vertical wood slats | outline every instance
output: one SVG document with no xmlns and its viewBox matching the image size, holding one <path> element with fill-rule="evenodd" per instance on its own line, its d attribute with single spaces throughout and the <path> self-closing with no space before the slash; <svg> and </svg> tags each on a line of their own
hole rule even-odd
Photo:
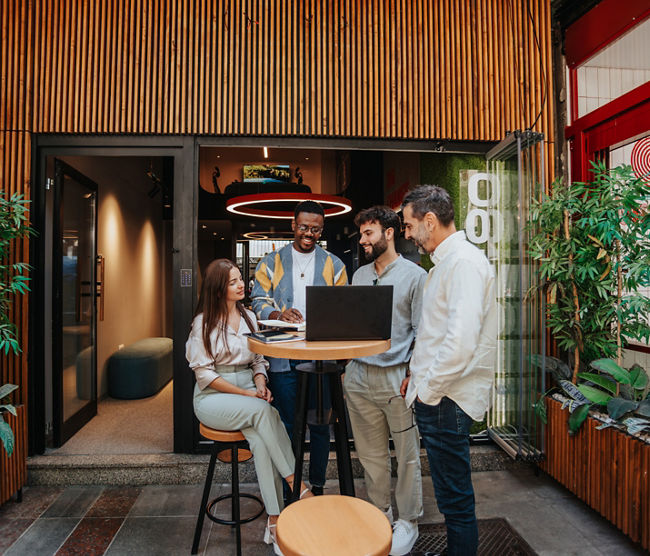
<svg viewBox="0 0 650 556">
<path fill-rule="evenodd" d="M 550 2 L 521 3 L 498 0 L 380 0 L 331 2 L 275 0 L 105 0 L 94 2 L 41 0 L 32 4 L 19 3 L 29 19 L 37 51 L 28 72 L 35 79 L 28 130 L 36 132 L 82 133 L 175 133 L 229 135 L 292 135 L 465 140 L 499 140 L 510 130 L 529 127 L 541 109 L 544 89 L 550 86 Z M 537 129 L 550 134 L 552 113 L 548 96 Z M 4 23 L 17 29 L 20 24 L 11 2 L 4 5 Z M 543 49 L 540 56 L 534 37 L 535 31 Z"/>
<path fill-rule="evenodd" d="M 549 399 L 547 403 L 548 424 L 546 429 L 547 439 L 547 458 L 540 466 L 555 479 L 609 520 L 634 541 L 640 543 L 646 550 L 650 550 L 650 445 L 612 428 L 596 430 L 600 423 L 592 419 L 587 419 L 579 433 L 573 437 L 569 436 L 567 427 L 568 411 L 562 410 L 559 402 Z"/>
</svg>

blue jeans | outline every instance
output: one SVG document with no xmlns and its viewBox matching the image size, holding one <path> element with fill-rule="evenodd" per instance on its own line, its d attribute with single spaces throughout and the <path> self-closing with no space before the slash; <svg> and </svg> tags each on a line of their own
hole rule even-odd
<svg viewBox="0 0 650 556">
<path fill-rule="evenodd" d="M 448 556 L 472 556 L 477 553 L 478 541 L 478 530 L 475 512 L 475 501 L 471 475 L 469 452 L 469 431 L 473 420 L 451 399 L 444 397 L 439 404 L 434 406 L 415 401 L 416 422 L 427 453 L 438 508 L 445 517 L 448 545 L 447 552 Z"/>
<path fill-rule="evenodd" d="M 278 411 L 290 438 L 292 438 L 297 393 L 298 371 L 294 368 L 305 361 L 298 361 L 290 360 L 291 370 L 286 372 L 268 372 L 269 386 L 274 398 L 272 404 Z M 313 486 L 324 486 L 330 447 L 330 425 L 318 425 L 308 424 L 310 441 L 309 483 Z M 316 409 L 316 392 L 315 383 L 316 375 L 309 374 L 309 388 L 308 409 Z M 328 376 L 324 379 L 324 406 L 327 410 L 331 407 Z"/>
</svg>

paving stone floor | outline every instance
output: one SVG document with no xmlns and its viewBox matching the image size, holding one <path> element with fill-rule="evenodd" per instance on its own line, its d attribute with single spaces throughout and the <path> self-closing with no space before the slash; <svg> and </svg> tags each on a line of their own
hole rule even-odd
<svg viewBox="0 0 650 556">
<path fill-rule="evenodd" d="M 81 486 L 62 487 L 26 486 L 22 503 L 9 502 L 0 507 L 0 554 L 29 556 L 66 555 L 185 555 L 190 553 L 194 528 L 202 490 L 200 485 L 156 486 L 139 487 Z M 546 475 L 535 476 L 531 469 L 479 472 L 473 475 L 476 494 L 478 518 L 505 517 L 539 555 L 633 555 L 645 553 L 618 530 Z M 203 555 L 234 555 L 234 537 L 228 527 L 214 524 L 206 518 L 199 553 Z M 261 518 L 242 527 L 243 554 L 247 556 L 272 556 L 273 550 L 262 542 L 265 520 Z M 443 521 L 436 507 L 430 477 L 424 477 L 424 515 L 420 522 L 431 523 Z M 212 496 L 228 491 L 228 485 L 214 485 Z M 362 480 L 356 480 L 357 495 L 366 498 Z M 329 480 L 325 492 L 337 493 L 337 483 Z M 257 493 L 256 484 L 246 484 L 242 490 Z"/>
</svg>

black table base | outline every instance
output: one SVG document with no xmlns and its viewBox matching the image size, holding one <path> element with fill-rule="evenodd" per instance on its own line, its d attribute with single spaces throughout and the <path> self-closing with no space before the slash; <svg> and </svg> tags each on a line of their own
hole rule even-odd
<svg viewBox="0 0 650 556">
<path fill-rule="evenodd" d="M 292 445 L 296 461 L 295 468 L 292 500 L 297 500 L 300 495 L 300 485 L 302 481 L 302 475 L 306 427 L 307 423 L 309 374 L 316 374 L 316 392 L 317 396 L 316 419 L 318 423 L 328 424 L 330 421 L 323 407 L 323 381 L 329 379 L 332 406 L 332 418 L 335 435 L 335 444 L 338 470 L 340 493 L 344 495 L 355 496 L 351 461 L 348 440 L 348 435 L 343 394 L 340 376 L 340 366 L 318 360 L 313 362 L 300 364 L 295 367 L 299 371 L 298 380 L 296 407 Z"/>
</svg>

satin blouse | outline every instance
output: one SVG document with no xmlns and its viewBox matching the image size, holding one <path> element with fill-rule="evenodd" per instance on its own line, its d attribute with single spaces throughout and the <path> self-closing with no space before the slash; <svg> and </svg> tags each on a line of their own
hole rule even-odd
<svg viewBox="0 0 650 556">
<path fill-rule="evenodd" d="M 205 389 L 211 382 L 220 377 L 218 370 L 219 366 L 241 365 L 250 367 L 254 375 L 260 373 L 266 377 L 269 364 L 262 355 L 256 354 L 249 350 L 246 333 L 251 332 L 242 316 L 237 332 L 227 324 L 227 339 L 230 352 L 225 348 L 222 338 L 217 338 L 217 329 L 212 330 L 210 337 L 212 351 L 215 355 L 214 359 L 210 357 L 204 347 L 202 335 L 203 315 L 199 314 L 193 319 L 191 332 L 186 343 L 186 357 L 190 367 L 195 373 L 197 384 L 201 390 Z M 246 310 L 256 330 L 257 330 L 256 318 L 253 312 Z"/>
</svg>

